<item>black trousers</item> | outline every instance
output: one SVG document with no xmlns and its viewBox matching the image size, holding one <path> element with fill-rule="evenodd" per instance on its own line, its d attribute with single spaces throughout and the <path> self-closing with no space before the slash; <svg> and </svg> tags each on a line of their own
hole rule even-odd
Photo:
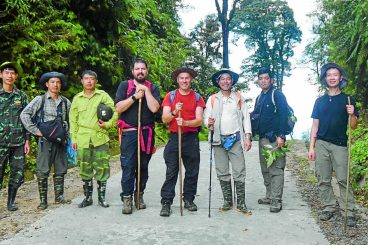
<svg viewBox="0 0 368 245">
<path fill-rule="evenodd" d="M 196 195 L 200 161 L 200 154 L 198 133 L 197 132 L 193 133 L 182 133 L 182 160 L 185 170 L 185 174 L 183 190 L 183 196 L 184 200 L 193 201 Z M 179 169 L 178 156 L 179 153 L 178 148 L 178 133 L 170 133 L 169 140 L 164 150 L 164 156 L 166 167 L 166 178 L 161 190 L 161 203 L 169 201 L 172 205 L 173 200 L 175 196 L 175 187 L 177 182 Z"/>
</svg>

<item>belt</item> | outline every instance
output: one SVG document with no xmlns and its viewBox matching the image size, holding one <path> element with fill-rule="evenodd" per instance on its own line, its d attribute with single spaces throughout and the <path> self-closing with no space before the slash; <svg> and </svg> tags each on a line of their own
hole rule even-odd
<svg viewBox="0 0 368 245">
<path fill-rule="evenodd" d="M 123 132 L 136 131 L 138 130 L 135 128 L 126 128 L 121 131 Z"/>
</svg>

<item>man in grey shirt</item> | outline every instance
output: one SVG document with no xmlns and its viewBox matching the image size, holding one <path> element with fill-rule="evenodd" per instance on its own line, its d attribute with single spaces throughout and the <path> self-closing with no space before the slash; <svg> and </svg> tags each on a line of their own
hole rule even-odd
<svg viewBox="0 0 368 245">
<path fill-rule="evenodd" d="M 54 166 L 54 176 L 53 174 L 55 197 L 55 203 L 69 203 L 71 202 L 64 199 L 64 176 L 67 172 L 66 149 L 64 144 L 48 141 L 41 132 L 38 127 L 39 121 L 48 122 L 54 120 L 58 117 L 61 117 L 65 128 L 65 133 L 68 134 L 68 127 L 67 123 L 71 102 L 66 98 L 60 95 L 61 88 L 66 89 L 66 78 L 63 73 L 55 72 L 43 73 L 39 81 L 39 85 L 47 91 L 44 95 L 36 96 L 21 113 L 21 119 L 24 126 L 29 132 L 38 137 L 37 166 L 37 170 L 38 184 L 40 196 L 40 204 L 37 208 L 42 210 L 47 208 L 47 200 L 48 178 L 52 163 Z"/>
</svg>

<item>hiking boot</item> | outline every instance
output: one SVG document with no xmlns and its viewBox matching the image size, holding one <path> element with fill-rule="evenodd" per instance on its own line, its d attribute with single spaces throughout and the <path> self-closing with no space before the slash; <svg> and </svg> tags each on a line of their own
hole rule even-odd
<svg viewBox="0 0 368 245">
<path fill-rule="evenodd" d="M 162 208 L 160 212 L 160 216 L 167 217 L 169 217 L 172 211 L 171 210 L 171 204 L 168 202 L 163 202 L 162 204 Z"/>
<path fill-rule="evenodd" d="M 134 197 L 135 207 L 138 209 L 146 209 L 146 204 L 144 202 L 143 196 L 144 192 L 141 192 L 139 195 L 139 208 L 138 205 L 138 201 L 137 196 L 138 198 L 137 192 L 134 193 Z"/>
<path fill-rule="evenodd" d="M 227 211 L 232 209 L 233 205 L 233 199 L 232 192 L 231 181 L 224 181 L 220 180 L 220 185 L 222 190 L 224 201 L 222 208 L 221 206 L 220 209 L 222 211 Z"/>
<path fill-rule="evenodd" d="M 282 209 L 282 201 L 280 200 L 273 199 L 270 204 L 270 212 L 277 213 L 281 211 Z"/>
<path fill-rule="evenodd" d="M 64 175 L 54 175 L 53 178 L 54 183 L 55 201 L 56 204 L 70 204 L 71 202 L 71 200 L 66 200 L 63 194 L 64 194 Z"/>
<path fill-rule="evenodd" d="M 79 208 L 83 208 L 89 206 L 91 206 L 93 203 L 92 195 L 93 193 L 93 181 L 91 180 L 86 180 L 88 181 L 84 181 L 84 183 L 83 188 L 85 197 L 82 202 L 78 205 Z"/>
<path fill-rule="evenodd" d="M 356 227 L 356 218 L 353 216 L 348 216 L 347 219 L 347 225 L 350 227 Z"/>
<path fill-rule="evenodd" d="M 17 191 L 17 188 L 12 187 L 14 186 L 9 185 L 8 188 L 8 198 L 7 207 L 8 211 L 14 211 L 18 210 L 18 208 L 15 203 L 15 199 Z"/>
<path fill-rule="evenodd" d="M 197 211 L 197 207 L 195 203 L 192 201 L 184 200 L 184 208 L 188 209 L 188 211 Z"/>
<path fill-rule="evenodd" d="M 319 214 L 319 219 L 322 221 L 327 221 L 331 219 L 333 217 L 334 213 L 330 211 L 322 211 L 320 215 Z"/>
<path fill-rule="evenodd" d="M 38 184 L 40 199 L 40 203 L 37 208 L 37 209 L 42 210 L 46 209 L 48 206 L 47 200 L 48 184 L 48 178 L 46 177 L 39 177 L 38 180 Z"/>
<path fill-rule="evenodd" d="M 271 204 L 271 199 L 266 197 L 258 199 L 258 204 L 262 204 L 267 205 Z"/>
<path fill-rule="evenodd" d="M 106 193 L 106 188 L 107 182 L 105 181 L 97 181 L 98 185 L 98 204 L 102 207 L 106 208 L 110 206 L 109 205 L 106 201 L 105 199 Z"/>
<path fill-rule="evenodd" d="M 129 196 L 123 196 L 122 201 L 123 201 L 123 205 L 122 214 L 132 214 L 132 197 L 131 195 Z"/>
</svg>

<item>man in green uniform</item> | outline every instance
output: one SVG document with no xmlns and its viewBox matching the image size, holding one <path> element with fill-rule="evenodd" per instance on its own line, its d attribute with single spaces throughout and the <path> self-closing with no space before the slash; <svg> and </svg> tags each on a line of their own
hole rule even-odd
<svg viewBox="0 0 368 245">
<path fill-rule="evenodd" d="M 18 189 L 24 181 L 24 174 L 25 154 L 28 154 L 30 150 L 29 140 L 29 136 L 22 124 L 20 118 L 21 113 L 28 103 L 28 101 L 25 93 L 16 88 L 14 84 L 17 78 L 21 76 L 22 68 L 17 63 L 11 62 L 5 62 L 0 65 L 0 77 L 2 80 L 2 85 L 0 88 L 0 189 L 2 188 L 3 180 L 6 167 L 9 162 L 10 166 L 10 172 L 8 188 L 8 194 L 7 209 L 10 211 L 15 211 L 18 209 L 15 203 L 16 194 Z"/>
<path fill-rule="evenodd" d="M 75 96 L 72 103 L 69 117 L 70 119 L 70 132 L 73 145 L 73 149 L 78 151 L 77 157 L 79 162 L 81 179 L 84 183 L 83 187 L 85 198 L 78 206 L 82 208 L 92 205 L 93 181 L 93 176 L 97 180 L 98 188 L 98 201 L 99 205 L 105 208 L 109 206 L 105 200 L 106 184 L 110 174 L 109 160 L 110 156 L 108 143 L 109 139 L 107 129 L 116 125 L 117 117 L 113 100 L 105 91 L 96 89 L 97 79 L 97 74 L 93 71 L 87 70 L 82 73 L 81 82 L 84 90 Z M 97 111 L 98 107 L 101 103 L 111 108 L 114 112 L 112 116 L 108 121 L 104 121 L 98 118 Z"/>
</svg>

